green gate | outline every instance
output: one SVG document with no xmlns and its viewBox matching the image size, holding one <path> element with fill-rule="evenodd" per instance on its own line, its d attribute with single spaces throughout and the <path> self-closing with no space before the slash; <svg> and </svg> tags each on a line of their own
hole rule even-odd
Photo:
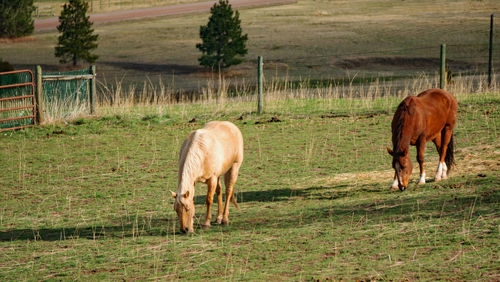
<svg viewBox="0 0 500 282">
<path fill-rule="evenodd" d="M 94 107 L 93 103 L 95 94 L 95 67 L 91 66 L 89 69 L 85 69 L 63 72 L 46 72 L 42 73 L 41 68 L 37 66 L 37 79 L 41 81 L 42 86 L 40 90 L 42 94 L 43 105 L 40 110 L 43 121 L 48 122 L 60 120 L 74 119 L 79 116 L 94 113 Z"/>
</svg>

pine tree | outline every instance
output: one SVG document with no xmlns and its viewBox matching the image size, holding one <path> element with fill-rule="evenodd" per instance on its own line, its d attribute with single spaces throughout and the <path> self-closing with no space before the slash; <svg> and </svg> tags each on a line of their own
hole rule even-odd
<svg viewBox="0 0 500 282">
<path fill-rule="evenodd" d="M 33 0 L 0 0 L 0 37 L 12 38 L 25 36 L 33 33 L 34 29 L 34 22 L 32 18 L 32 14 L 35 9 L 33 4 Z"/>
<path fill-rule="evenodd" d="M 200 26 L 200 37 L 203 43 L 199 43 L 195 46 L 202 52 L 202 56 L 198 60 L 201 65 L 217 69 L 219 71 L 232 65 L 240 64 L 243 60 L 238 56 L 243 56 L 247 54 L 246 43 L 248 39 L 247 34 L 242 35 L 241 23 L 238 11 L 233 12 L 231 5 L 228 2 L 228 0 L 219 0 L 211 9 L 211 14 L 208 22 L 206 26 Z"/>
<path fill-rule="evenodd" d="M 59 18 L 60 25 L 57 28 L 61 34 L 58 39 L 58 44 L 55 48 L 55 56 L 60 58 L 60 63 L 66 63 L 71 61 L 74 66 L 76 66 L 79 59 L 92 63 L 96 61 L 98 56 L 90 52 L 98 47 L 97 40 L 99 35 L 93 34 L 92 23 L 86 14 L 89 8 L 88 3 L 82 0 L 69 0 L 69 3 L 65 4 Z"/>
</svg>

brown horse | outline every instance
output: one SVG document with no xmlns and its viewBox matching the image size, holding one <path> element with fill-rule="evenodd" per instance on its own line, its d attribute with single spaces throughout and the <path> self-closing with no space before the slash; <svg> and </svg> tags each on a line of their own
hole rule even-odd
<svg viewBox="0 0 500 282">
<path fill-rule="evenodd" d="M 243 160 L 243 140 L 241 132 L 235 125 L 230 122 L 224 121 L 214 121 L 208 123 L 201 129 L 191 132 L 187 138 L 182 144 L 179 157 L 179 168 L 177 193 L 171 192 L 175 200 L 174 205 L 174 209 L 177 213 L 180 223 L 180 230 L 183 232 L 194 232 L 193 219 L 195 214 L 194 195 L 194 190 L 196 182 L 202 182 L 207 184 L 208 189 L 206 199 L 207 211 L 203 227 L 210 227 L 211 213 L 210 211 L 213 200 L 214 193 L 217 192 L 218 202 L 218 215 L 216 221 L 219 224 L 228 224 L 229 206 L 229 200 L 237 207 L 236 201 L 233 195 L 233 188 L 238 176 L 239 169 Z M 222 196 L 219 176 L 224 175 L 224 180 L 226 188 L 226 199 L 224 210 L 222 208 Z"/>
<path fill-rule="evenodd" d="M 412 165 L 409 155 L 409 145 L 417 146 L 417 159 L 420 169 L 420 177 L 419 184 L 425 184 L 424 159 L 424 152 L 426 144 L 429 140 L 433 141 L 439 154 L 439 163 L 435 177 L 435 181 L 439 181 L 447 178 L 447 172 L 454 163 L 453 148 L 453 130 L 455 125 L 457 114 L 457 101 L 452 95 L 445 91 L 438 89 L 429 89 L 415 96 L 410 96 L 404 99 L 399 105 L 393 118 L 392 125 L 392 136 L 393 150 L 387 148 L 389 154 L 393 156 L 393 160 L 392 165 L 395 170 L 394 180 L 392 185 L 392 189 L 399 188 L 402 192 L 407 188 L 410 176 L 412 172 Z"/>
</svg>

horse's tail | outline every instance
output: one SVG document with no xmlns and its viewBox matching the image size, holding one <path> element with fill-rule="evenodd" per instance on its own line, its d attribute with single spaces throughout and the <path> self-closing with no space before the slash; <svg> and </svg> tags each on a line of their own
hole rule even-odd
<svg viewBox="0 0 500 282">
<path fill-rule="evenodd" d="M 445 158 L 445 162 L 448 169 L 449 171 L 454 164 L 455 166 L 454 151 L 453 132 L 447 147 L 447 152 Z"/>
<path fill-rule="evenodd" d="M 233 194 L 231 198 L 231 200 L 235 207 L 239 210 L 240 210 L 240 209 L 236 201 L 236 198 L 234 194 Z"/>
</svg>

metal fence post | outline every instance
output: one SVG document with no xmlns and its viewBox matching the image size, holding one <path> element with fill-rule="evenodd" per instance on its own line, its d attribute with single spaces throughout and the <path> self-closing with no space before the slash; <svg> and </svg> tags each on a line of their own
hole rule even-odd
<svg viewBox="0 0 500 282">
<path fill-rule="evenodd" d="M 96 87 L 96 69 L 95 65 L 91 65 L 90 70 L 90 74 L 94 75 L 92 76 L 94 77 L 90 79 L 90 91 L 89 95 L 90 109 L 90 114 L 94 114 L 95 112 L 95 107 Z"/>
<path fill-rule="evenodd" d="M 492 66 L 493 46 L 493 36 L 494 18 L 494 14 L 491 14 L 490 27 L 489 49 L 488 71 L 488 87 L 491 87 L 492 77 Z"/>
<path fill-rule="evenodd" d="M 258 114 L 262 114 L 263 108 L 263 83 L 263 58 L 262 56 L 258 56 Z"/>
<path fill-rule="evenodd" d="M 440 61 L 440 88 L 443 89 L 445 88 L 446 84 L 446 70 L 445 66 L 446 56 L 446 44 L 442 44 L 441 46 Z"/>
<path fill-rule="evenodd" d="M 36 92 L 35 96 L 36 104 L 35 102 L 36 118 L 36 123 L 39 124 L 43 123 L 43 100 L 42 73 L 42 69 L 40 65 L 36 65 Z"/>
</svg>

